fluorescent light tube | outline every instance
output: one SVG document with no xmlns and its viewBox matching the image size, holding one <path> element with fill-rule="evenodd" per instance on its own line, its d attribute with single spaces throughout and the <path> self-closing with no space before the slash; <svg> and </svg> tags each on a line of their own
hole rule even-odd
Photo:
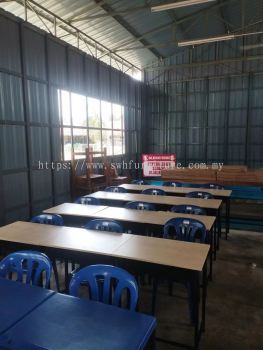
<svg viewBox="0 0 263 350">
<path fill-rule="evenodd" d="M 215 2 L 217 0 L 186 0 L 184 1 L 175 2 L 173 3 L 160 5 L 152 6 L 151 9 L 152 12 L 156 12 L 179 8 L 191 6 L 195 5 L 204 4 L 211 2 Z"/>
<path fill-rule="evenodd" d="M 229 35 L 221 36 L 205 38 L 201 39 L 195 39 L 187 41 L 184 41 L 178 42 L 178 46 L 181 47 L 189 46 L 193 46 L 210 43 L 223 41 L 232 40 L 236 38 L 236 36 L 231 34 Z"/>
</svg>

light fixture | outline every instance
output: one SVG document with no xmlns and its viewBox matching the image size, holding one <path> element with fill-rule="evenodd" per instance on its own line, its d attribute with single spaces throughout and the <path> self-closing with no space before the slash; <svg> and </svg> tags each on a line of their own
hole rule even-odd
<svg viewBox="0 0 263 350">
<path fill-rule="evenodd" d="M 184 0 L 186 1 L 182 1 L 174 2 L 169 4 L 165 4 L 153 6 L 151 7 L 151 11 L 154 12 L 164 11 L 167 10 L 180 8 L 185 7 L 196 5 L 209 3 L 210 2 L 214 2 L 217 0 Z"/>
<path fill-rule="evenodd" d="M 235 37 L 235 35 L 227 35 L 223 36 L 212 37 L 201 39 L 197 39 L 185 41 L 178 42 L 178 46 L 181 47 L 190 46 L 194 46 L 209 43 L 217 42 L 222 41 L 233 40 Z"/>
<path fill-rule="evenodd" d="M 199 39 L 195 39 L 191 40 L 183 41 L 178 42 L 178 46 L 181 47 L 192 46 L 196 46 L 198 45 L 211 43 L 225 41 L 231 40 L 242 37 L 258 35 L 263 34 L 263 31 L 257 31 L 259 32 L 240 33 L 236 33 L 220 36 L 211 37 Z"/>
</svg>

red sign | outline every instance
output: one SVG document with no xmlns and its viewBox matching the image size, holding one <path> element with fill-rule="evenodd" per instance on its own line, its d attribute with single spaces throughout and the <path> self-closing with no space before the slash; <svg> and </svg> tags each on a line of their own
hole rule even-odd
<svg viewBox="0 0 263 350">
<path fill-rule="evenodd" d="M 160 177 L 161 175 L 161 170 L 164 169 L 170 168 L 174 168 L 176 163 L 176 155 L 174 154 L 143 154 L 142 156 L 143 172 L 143 176 L 148 177 Z"/>
</svg>

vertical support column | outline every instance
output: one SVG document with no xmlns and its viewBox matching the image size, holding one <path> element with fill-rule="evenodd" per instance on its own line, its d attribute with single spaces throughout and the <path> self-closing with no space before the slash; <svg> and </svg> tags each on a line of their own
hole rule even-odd
<svg viewBox="0 0 263 350">
<path fill-rule="evenodd" d="M 51 108 L 51 95 L 50 97 L 51 92 L 50 77 L 49 71 L 48 54 L 48 46 L 47 35 L 45 35 L 45 62 L 46 62 L 45 66 L 46 70 L 47 88 L 47 92 L 48 114 L 49 132 L 50 152 L 50 158 L 52 163 L 56 159 L 53 159 L 54 155 L 54 149 L 52 133 L 53 133 L 52 123 Z M 54 172 L 56 171 L 51 168 L 51 181 L 52 201 L 52 205 L 55 205 L 55 177 Z"/>
<path fill-rule="evenodd" d="M 209 104 L 209 81 L 208 76 L 205 81 L 205 93 L 204 100 L 205 98 L 204 109 L 204 129 L 205 133 L 204 142 L 204 160 L 207 164 L 208 156 L 208 122 Z"/>
<path fill-rule="evenodd" d="M 27 88 L 25 74 L 25 69 L 23 49 L 24 45 L 23 44 L 23 24 L 19 22 L 19 38 L 20 52 L 21 68 L 22 82 L 23 104 L 25 120 L 25 129 L 26 143 L 27 165 L 27 172 L 28 186 L 29 212 L 29 216 L 31 217 L 33 216 L 32 189 L 32 156 L 30 147 L 31 143 L 30 130 L 30 122 L 28 113 L 27 102 L 26 104 L 27 96 Z"/>
<path fill-rule="evenodd" d="M 248 165 L 249 167 L 249 155 L 248 157 L 249 149 L 249 141 L 250 123 L 250 115 L 251 103 L 252 93 L 253 81 L 253 77 L 252 73 L 249 73 L 248 78 L 248 83 L 247 98 L 247 102 L 246 121 L 246 136 L 245 155 L 245 165 Z"/>
</svg>

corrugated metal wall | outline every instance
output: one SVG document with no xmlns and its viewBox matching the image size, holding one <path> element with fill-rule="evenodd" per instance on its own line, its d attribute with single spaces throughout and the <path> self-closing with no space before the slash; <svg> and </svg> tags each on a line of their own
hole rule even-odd
<svg viewBox="0 0 263 350">
<path fill-rule="evenodd" d="M 142 84 L 100 62 L 93 59 L 82 52 L 18 19 L 6 13 L 1 11 L 0 16 L 0 166 L 0 224 L 5 224 L 18 219 L 24 220 L 48 207 L 54 204 L 70 200 L 70 171 L 64 171 L 38 170 L 38 160 L 61 162 L 62 149 L 61 128 L 57 95 L 57 89 L 62 89 L 124 105 L 125 109 L 126 149 L 125 160 L 137 158 L 140 151 L 140 135 L 142 120 L 142 97 L 144 93 L 144 88 Z"/>
<path fill-rule="evenodd" d="M 163 62 L 154 68 L 146 71 L 146 80 L 151 88 L 148 94 L 148 115 L 151 119 L 147 151 L 160 153 L 167 152 L 176 153 L 179 162 L 186 164 L 190 162 L 223 162 L 227 164 L 245 164 L 256 169 L 263 166 L 263 120 L 262 116 L 263 108 L 263 60 L 255 58 L 263 52 L 262 48 L 253 50 L 238 62 L 232 58 L 240 57 L 243 53 L 240 49 L 241 45 L 255 43 L 255 37 L 252 41 L 237 40 L 230 43 L 223 43 L 186 50 Z"/>
</svg>

